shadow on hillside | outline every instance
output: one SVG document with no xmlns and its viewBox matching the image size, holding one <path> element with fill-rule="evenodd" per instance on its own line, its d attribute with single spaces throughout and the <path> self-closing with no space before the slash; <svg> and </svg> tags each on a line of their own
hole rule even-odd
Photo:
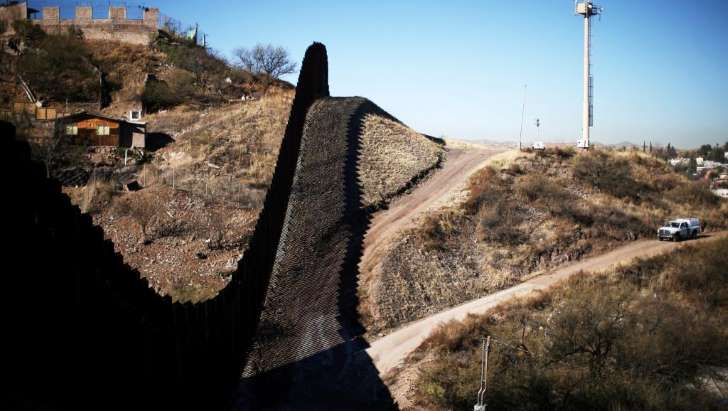
<svg viewBox="0 0 728 411">
<path fill-rule="evenodd" d="M 170 144 L 175 141 L 169 134 L 158 132 L 148 133 L 146 140 L 146 149 L 150 151 L 156 151 Z"/>
</svg>

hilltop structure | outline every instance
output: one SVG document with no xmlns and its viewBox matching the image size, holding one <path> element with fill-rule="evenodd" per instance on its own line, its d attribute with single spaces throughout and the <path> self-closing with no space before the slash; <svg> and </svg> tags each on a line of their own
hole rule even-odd
<svg viewBox="0 0 728 411">
<path fill-rule="evenodd" d="M 19 20 L 27 20 L 36 24 L 48 33 L 55 34 L 64 32 L 72 27 L 80 30 L 86 39 L 95 40 L 110 40 L 133 44 L 148 45 L 155 37 L 158 31 L 160 14 L 158 8 L 143 8 L 143 19 L 131 19 L 127 17 L 127 7 L 109 7 L 107 18 L 98 19 L 93 17 L 93 9 L 89 6 L 76 6 L 74 18 L 62 20 L 59 6 L 43 7 L 39 20 L 32 17 L 39 11 L 28 7 L 26 2 L 12 2 L 5 5 L 0 6 L 0 21 L 4 22 L 9 31 L 12 30 L 12 23 Z"/>
</svg>

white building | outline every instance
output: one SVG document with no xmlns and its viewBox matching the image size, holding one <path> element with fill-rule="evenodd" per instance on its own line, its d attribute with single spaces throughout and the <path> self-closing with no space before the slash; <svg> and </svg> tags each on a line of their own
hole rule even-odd
<svg viewBox="0 0 728 411">
<path fill-rule="evenodd" d="M 702 166 L 706 169 L 712 169 L 723 165 L 724 164 L 715 161 L 705 160 L 704 162 L 703 160 Z"/>
</svg>

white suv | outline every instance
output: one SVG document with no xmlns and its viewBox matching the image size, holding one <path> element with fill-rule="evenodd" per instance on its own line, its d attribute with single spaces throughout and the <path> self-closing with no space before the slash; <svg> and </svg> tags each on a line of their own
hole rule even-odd
<svg viewBox="0 0 728 411">
<path fill-rule="evenodd" d="M 668 221 L 663 227 L 659 228 L 657 233 L 659 241 L 665 239 L 675 241 L 679 241 L 690 238 L 697 238 L 701 231 L 699 219 L 695 218 L 691 218 L 687 219 L 679 219 Z"/>
</svg>

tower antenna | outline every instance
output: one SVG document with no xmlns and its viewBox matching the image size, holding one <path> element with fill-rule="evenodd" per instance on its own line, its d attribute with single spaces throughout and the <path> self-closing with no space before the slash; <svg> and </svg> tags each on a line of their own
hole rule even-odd
<svg viewBox="0 0 728 411">
<path fill-rule="evenodd" d="M 584 1 L 575 0 L 575 13 L 584 17 L 584 47 L 583 102 L 582 137 L 577 144 L 578 148 L 588 149 L 590 145 L 590 129 L 593 125 L 593 78 L 591 74 L 591 24 L 590 20 L 592 16 L 598 15 L 602 14 L 603 9 L 597 5 L 593 4 L 592 0 L 582 0 Z"/>
</svg>

